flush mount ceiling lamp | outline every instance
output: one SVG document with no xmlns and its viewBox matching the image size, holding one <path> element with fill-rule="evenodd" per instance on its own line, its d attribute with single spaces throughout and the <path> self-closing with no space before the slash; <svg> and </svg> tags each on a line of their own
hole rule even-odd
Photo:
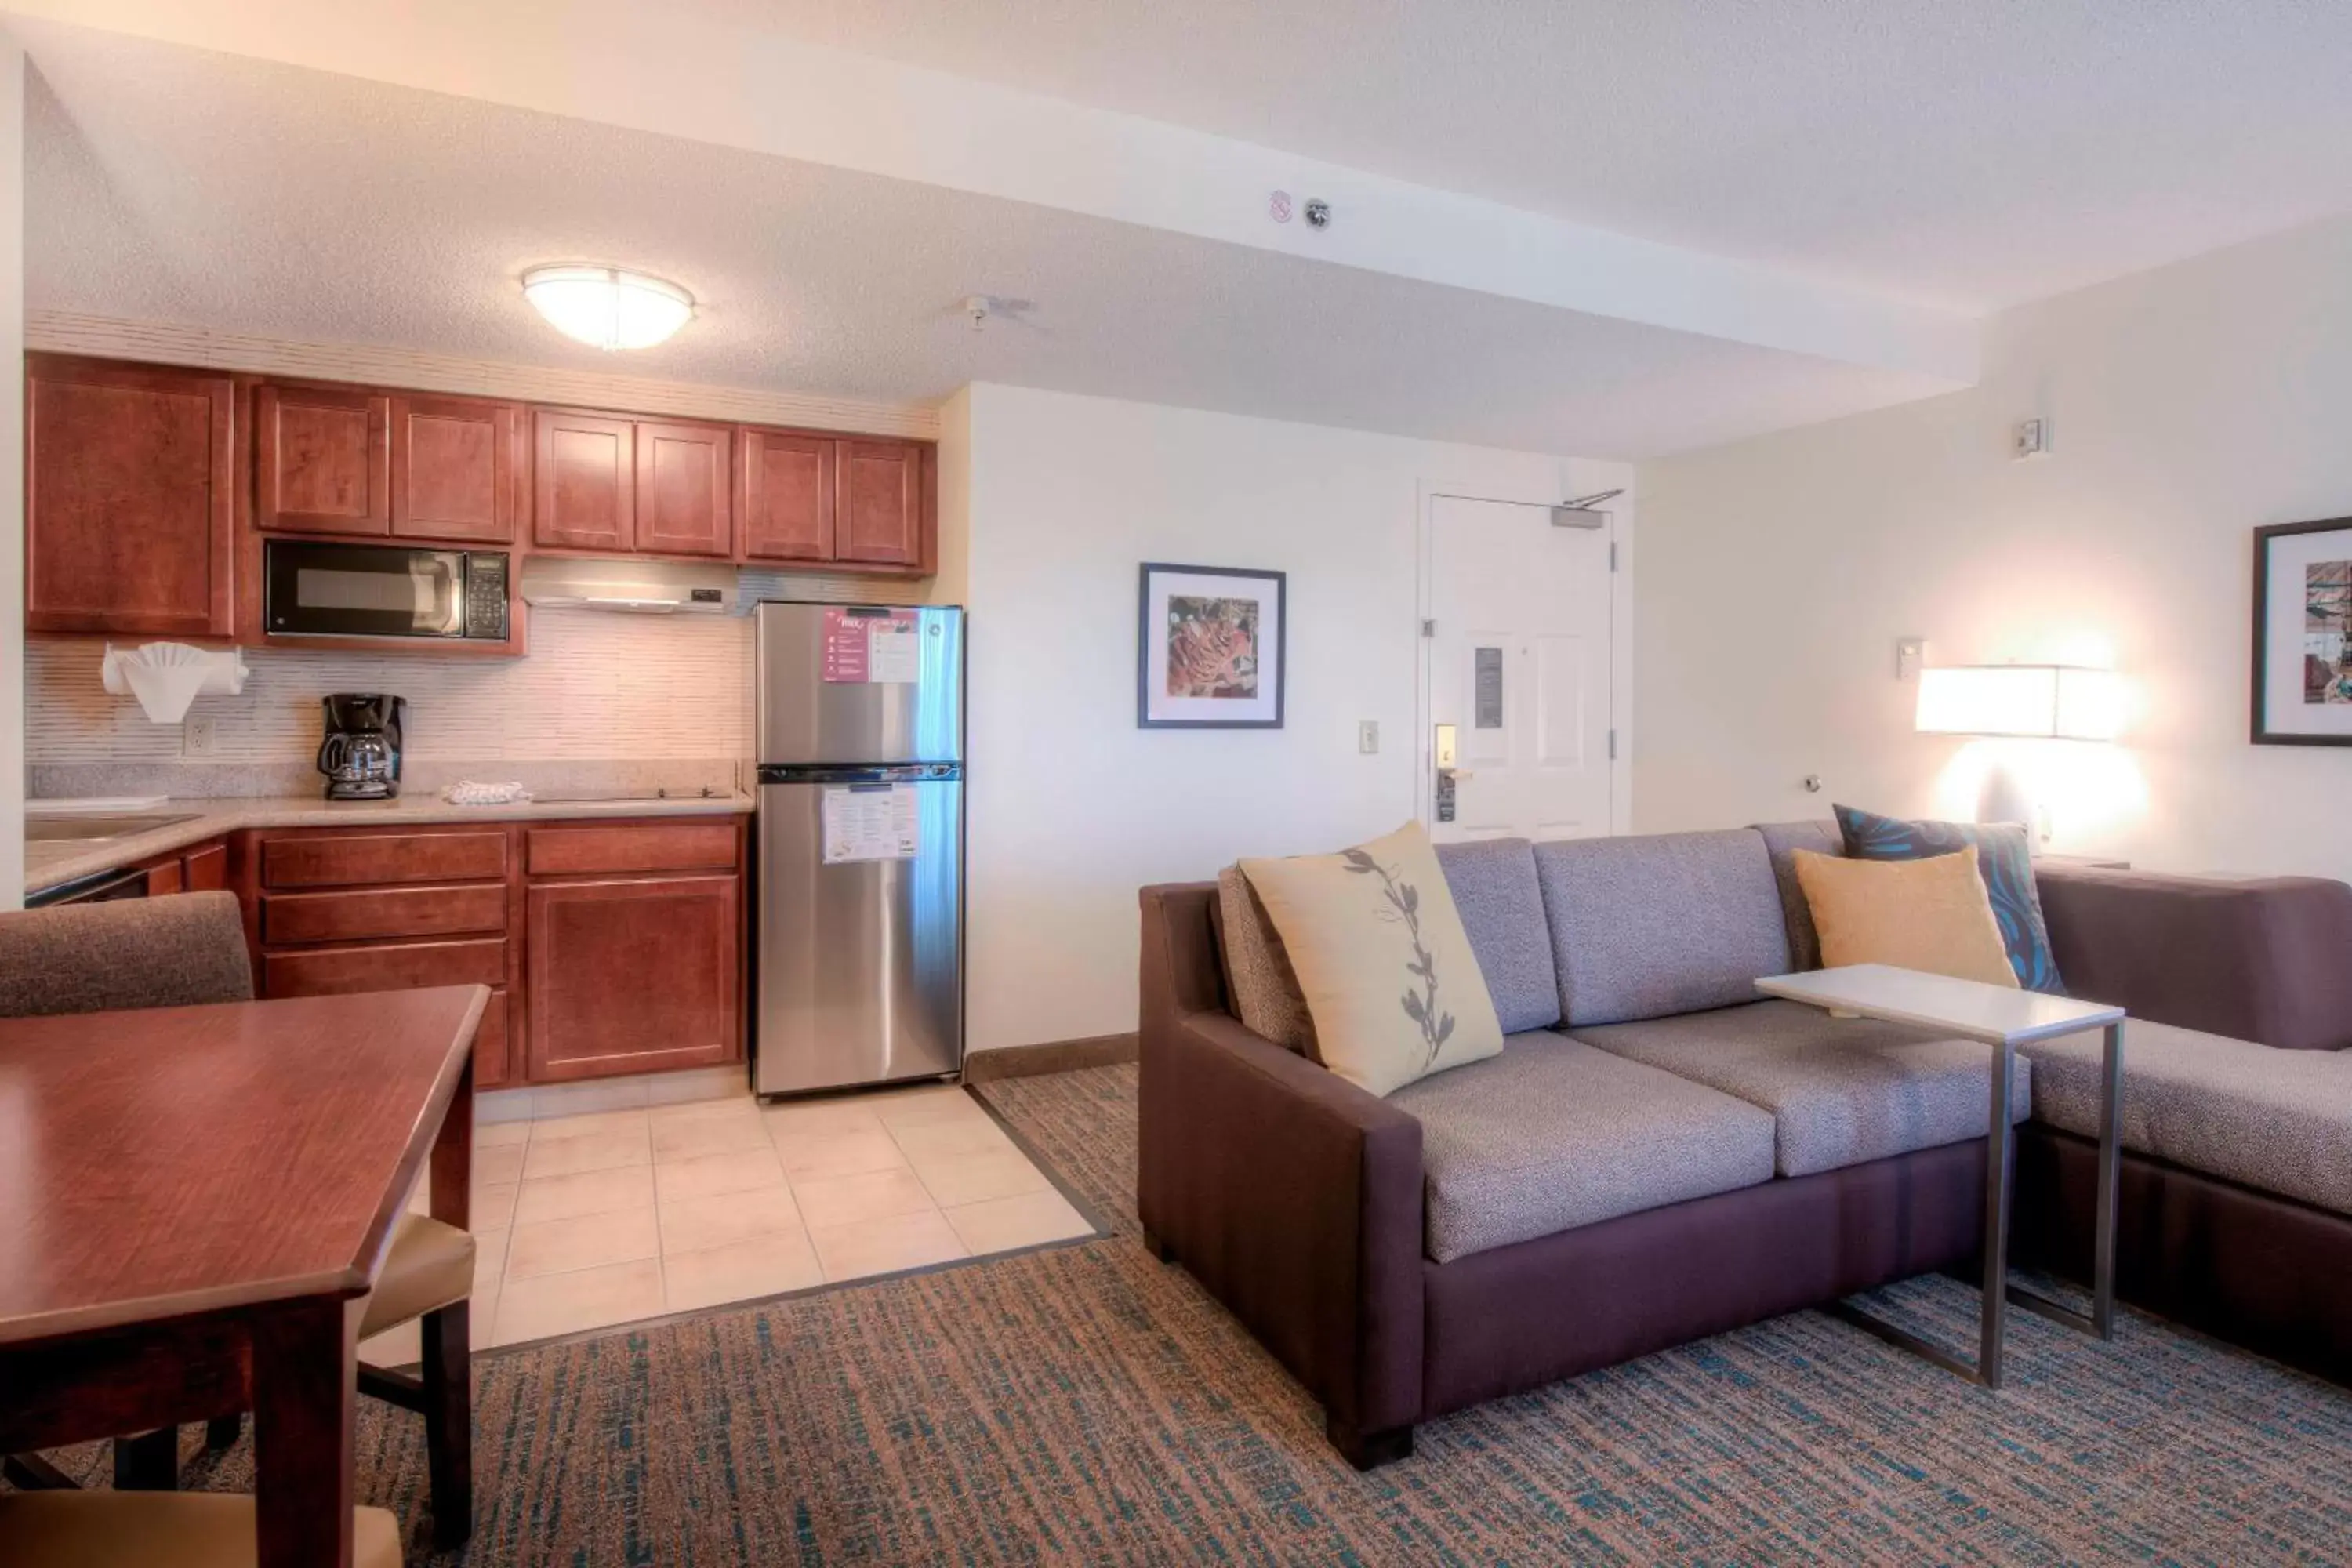
<svg viewBox="0 0 2352 1568">
<path fill-rule="evenodd" d="M 694 300 L 685 289 L 666 280 L 610 267 L 567 265 L 537 268 L 524 273 L 521 285 L 527 299 L 551 325 L 572 339 L 606 351 L 646 348 L 665 342 L 694 315 Z"/>
</svg>

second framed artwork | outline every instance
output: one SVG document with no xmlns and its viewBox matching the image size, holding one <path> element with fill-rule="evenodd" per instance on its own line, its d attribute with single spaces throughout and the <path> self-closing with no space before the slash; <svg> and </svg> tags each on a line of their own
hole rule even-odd
<svg viewBox="0 0 2352 1568">
<path fill-rule="evenodd" d="M 1286 624 L 1286 575 L 1277 572 L 1145 563 L 1140 569 L 1138 725 L 1144 728 L 1280 728 L 1284 721 Z"/>
</svg>

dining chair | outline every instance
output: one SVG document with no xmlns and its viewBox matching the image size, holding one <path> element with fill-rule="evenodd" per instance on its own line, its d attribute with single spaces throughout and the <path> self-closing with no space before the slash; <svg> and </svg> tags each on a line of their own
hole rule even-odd
<svg viewBox="0 0 2352 1568">
<path fill-rule="evenodd" d="M 211 1493 L 67 1491 L 0 1494 L 0 1562 L 11 1568 L 240 1568 L 257 1562 L 255 1502 L 250 1496 Z M 381 1508 L 355 1508 L 353 1568 L 401 1568 L 400 1526 L 394 1515 Z"/>
<path fill-rule="evenodd" d="M 0 1018 L 246 1001 L 253 997 L 252 970 L 237 900 L 219 890 L 0 914 Z M 471 1534 L 472 1507 L 469 1311 L 476 1252 L 471 1234 L 423 1215 L 402 1215 L 358 1331 L 362 1340 L 422 1318 L 420 1374 L 412 1376 L 362 1364 L 359 1391 L 424 1415 L 436 1545 L 452 1548 Z M 115 1440 L 115 1485 L 125 1489 L 170 1490 L 178 1479 L 178 1431 L 168 1428 Z M 6 1466 L 11 1480 L 54 1488 L 69 1482 L 37 1456 L 13 1456 Z M 207 1424 L 208 1443 L 216 1449 L 235 1443 L 242 1417 L 231 1415 Z"/>
</svg>

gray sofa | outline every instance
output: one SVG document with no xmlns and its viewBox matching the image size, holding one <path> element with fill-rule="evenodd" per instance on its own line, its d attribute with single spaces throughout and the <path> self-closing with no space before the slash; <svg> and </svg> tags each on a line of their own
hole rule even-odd
<svg viewBox="0 0 2352 1568">
<path fill-rule="evenodd" d="M 1196 1273 L 1325 1403 L 1332 1442 L 1361 1466 L 1409 1452 L 1412 1424 L 1465 1405 L 1914 1274 L 1969 1265 L 1979 1244 L 1990 1063 L 1986 1047 L 1906 1026 L 1843 1018 L 1756 995 L 1757 978 L 1819 964 L 1818 944 L 1791 868 L 1796 847 L 1840 851 L 1833 824 L 1805 823 L 1722 832 L 1531 844 L 1515 840 L 1443 846 L 1438 854 L 1507 1037 L 1504 1053 L 1375 1098 L 1240 1026 L 1222 962 L 1214 885 L 1144 889 L 1139 1207 L 1150 1246 Z M 2256 1185 L 2352 1233 L 2352 1058 L 2214 1038 L 2141 1017 L 2131 1025 L 2125 1141 L 2142 1161 L 2200 1163 L 2216 1179 Z M 2096 1036 L 2025 1052 L 2012 1089 L 2012 1118 L 2045 1117 L 2021 1143 L 2021 1211 L 2036 1205 L 2034 1180 L 2071 1194 L 2020 1222 L 2020 1247 L 2062 1270 L 2087 1256 L 2072 1151 L 2096 1124 Z M 2124 1294 L 2133 1296 L 2131 1173 L 2127 1170 Z M 2099 939 L 2068 929 L 2053 909 L 2053 936 L 2089 954 Z"/>
</svg>

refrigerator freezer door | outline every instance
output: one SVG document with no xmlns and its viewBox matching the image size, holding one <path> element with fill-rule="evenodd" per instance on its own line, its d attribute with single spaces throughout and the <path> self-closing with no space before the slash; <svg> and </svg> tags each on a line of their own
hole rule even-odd
<svg viewBox="0 0 2352 1568">
<path fill-rule="evenodd" d="M 962 761 L 962 610 L 952 606 L 881 606 L 765 603 L 758 610 L 756 761 L 762 763 L 950 763 Z M 870 639 L 876 627 L 908 626 L 914 648 L 875 645 Z"/>
<path fill-rule="evenodd" d="M 919 847 L 913 858 L 825 861 L 825 795 L 847 786 L 821 784 L 762 784 L 758 806 L 758 1026 L 754 1080 L 760 1094 L 785 1093 L 941 1075 L 959 1069 L 961 1037 L 961 783 L 934 780 L 898 786 L 913 791 Z"/>
</svg>

